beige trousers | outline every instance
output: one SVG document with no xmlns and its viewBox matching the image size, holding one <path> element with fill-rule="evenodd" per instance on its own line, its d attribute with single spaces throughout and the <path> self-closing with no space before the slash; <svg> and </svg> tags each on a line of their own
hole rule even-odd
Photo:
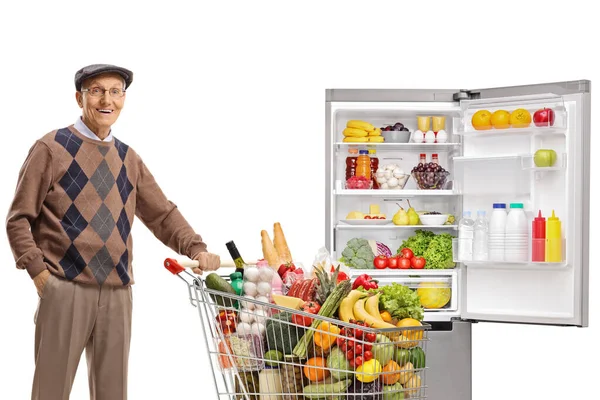
<svg viewBox="0 0 600 400">
<path fill-rule="evenodd" d="M 127 374 L 131 332 L 132 298 L 130 287 L 99 287 L 79 284 L 51 275 L 44 288 L 34 320 L 36 324 L 35 341 L 35 370 L 32 393 L 32 400 L 68 400 L 82 353 L 85 347 L 86 352 L 90 393 L 90 400 L 127 400 Z"/>
</svg>

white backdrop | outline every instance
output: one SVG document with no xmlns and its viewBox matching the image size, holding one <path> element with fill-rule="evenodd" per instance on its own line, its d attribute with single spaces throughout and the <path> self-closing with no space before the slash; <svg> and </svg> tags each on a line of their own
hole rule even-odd
<svg viewBox="0 0 600 400">
<path fill-rule="evenodd" d="M 73 74 L 79 67 L 92 63 L 115 63 L 134 70 L 135 77 L 114 134 L 139 152 L 163 188 L 215 252 L 227 257 L 225 242 L 233 239 L 246 259 L 261 255 L 260 229 L 271 231 L 273 222 L 281 221 L 294 257 L 309 264 L 324 241 L 324 88 L 479 88 L 582 79 L 600 80 L 600 65 L 591 39 L 599 34 L 598 22 L 583 2 L 495 2 L 488 7 L 482 2 L 417 2 L 412 6 L 369 0 L 355 4 L 349 1 L 311 2 L 216 2 L 210 6 L 187 6 L 178 1 L 136 7 L 106 1 L 93 3 L 54 1 L 0 6 L 0 63 L 1 179 L 0 210 L 6 215 L 20 166 L 33 142 L 48 131 L 69 125 L 80 115 L 74 98 Z M 197 311 L 189 305 L 185 286 L 161 267 L 165 257 L 174 256 L 138 220 L 133 226 L 135 269 L 133 338 L 130 361 L 129 399 L 164 398 L 175 399 L 212 398 L 213 394 Z M 591 252 L 590 329 L 491 324 L 473 326 L 473 399 L 535 399 L 591 398 L 596 392 L 600 303 L 595 291 L 597 255 Z M 29 399 L 33 371 L 34 313 L 38 299 L 27 273 L 15 269 L 4 229 L 0 230 L 0 313 L 0 399 L 14 400 Z M 88 399 L 86 358 L 82 358 L 71 399 Z M 597 243 L 598 212 L 593 207 L 590 243 Z M 597 182 L 597 159 L 592 158 L 593 182 Z M 592 110 L 597 124 L 598 102 L 594 101 Z M 598 154 L 596 140 L 591 154 Z M 599 200 L 592 189 L 592 203 Z"/>
</svg>

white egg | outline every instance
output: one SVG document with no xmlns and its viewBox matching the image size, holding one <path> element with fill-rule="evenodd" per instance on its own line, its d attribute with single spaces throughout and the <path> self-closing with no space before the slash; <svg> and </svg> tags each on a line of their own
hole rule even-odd
<svg viewBox="0 0 600 400">
<path fill-rule="evenodd" d="M 240 317 L 240 321 L 245 323 L 252 324 L 255 320 L 255 318 L 253 314 L 249 312 L 242 311 L 239 315 Z"/>
<path fill-rule="evenodd" d="M 266 319 L 267 321 L 268 316 L 267 312 L 264 310 L 256 310 L 253 317 L 256 322 L 262 324 L 266 324 Z"/>
<path fill-rule="evenodd" d="M 248 295 L 253 297 L 257 295 L 257 286 L 256 284 L 252 282 L 246 281 L 243 285 L 243 291 L 245 295 Z"/>
<path fill-rule="evenodd" d="M 393 175 L 392 170 L 386 170 L 384 174 L 385 179 L 389 180 L 389 179 L 393 177 Z"/>
<path fill-rule="evenodd" d="M 270 267 L 263 267 L 259 269 L 259 277 L 260 281 L 265 282 L 271 282 L 273 278 L 274 274 L 274 270 Z"/>
<path fill-rule="evenodd" d="M 444 130 L 439 130 L 436 137 L 436 141 L 439 143 L 445 143 L 448 139 L 448 135 L 446 131 Z"/>
<path fill-rule="evenodd" d="M 388 179 L 387 183 L 390 188 L 394 188 L 398 186 L 399 182 L 397 178 L 391 177 L 393 178 Z"/>
<path fill-rule="evenodd" d="M 257 282 L 259 278 L 259 270 L 257 267 L 251 266 L 247 266 L 244 270 L 244 276 L 245 280 L 252 282 Z"/>
<path fill-rule="evenodd" d="M 263 295 L 264 296 L 268 295 L 271 291 L 271 286 L 270 282 L 259 282 L 256 288 L 259 295 Z"/>
<path fill-rule="evenodd" d="M 435 135 L 436 134 L 432 131 L 428 131 L 425 135 L 424 138 L 425 142 L 428 143 L 434 143 L 436 138 Z"/>
<path fill-rule="evenodd" d="M 425 136 L 423 132 L 419 130 L 415 130 L 411 138 L 411 141 L 416 143 L 420 143 L 424 142 L 424 136 Z"/>
<path fill-rule="evenodd" d="M 263 305 L 256 304 L 255 307 L 256 310 L 264 310 L 268 309 L 268 305 L 267 304 L 270 304 L 270 301 L 268 297 L 262 296 L 258 296 L 257 295 L 256 300 L 266 304 Z"/>
<path fill-rule="evenodd" d="M 250 310 L 254 310 L 255 308 L 255 303 L 249 302 L 242 302 L 242 306 L 246 309 Z M 246 295 L 243 297 L 254 300 L 255 299 L 254 296 Z"/>
<path fill-rule="evenodd" d="M 251 324 L 243 322 L 239 323 L 238 323 L 236 328 L 236 332 L 243 335 L 247 335 L 252 333 L 252 329 Z"/>
<path fill-rule="evenodd" d="M 265 327 L 263 324 L 259 323 L 253 323 L 251 327 L 251 330 L 252 334 L 259 336 L 262 336 L 265 331 Z"/>
</svg>

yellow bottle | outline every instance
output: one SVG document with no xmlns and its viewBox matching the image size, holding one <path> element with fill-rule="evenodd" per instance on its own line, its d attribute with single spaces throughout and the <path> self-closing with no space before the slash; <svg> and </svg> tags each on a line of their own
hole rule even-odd
<svg viewBox="0 0 600 400">
<path fill-rule="evenodd" d="M 558 217 L 555 216 L 554 209 L 552 212 L 552 216 L 548 218 L 546 225 L 546 237 L 545 262 L 562 262 L 562 244 L 561 223 Z"/>
</svg>

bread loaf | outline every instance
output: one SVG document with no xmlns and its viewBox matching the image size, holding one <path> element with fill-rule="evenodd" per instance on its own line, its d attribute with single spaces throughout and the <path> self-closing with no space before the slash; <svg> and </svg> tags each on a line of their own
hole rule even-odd
<svg viewBox="0 0 600 400">
<path fill-rule="evenodd" d="M 268 234 L 265 230 L 261 230 L 261 235 L 262 249 L 264 258 L 271 267 L 277 268 L 281 265 L 280 258 Z"/>
<path fill-rule="evenodd" d="M 292 258 L 291 253 L 286 241 L 282 228 L 279 222 L 275 222 L 274 225 L 274 237 L 273 241 L 276 250 L 282 263 L 292 263 Z"/>
</svg>

